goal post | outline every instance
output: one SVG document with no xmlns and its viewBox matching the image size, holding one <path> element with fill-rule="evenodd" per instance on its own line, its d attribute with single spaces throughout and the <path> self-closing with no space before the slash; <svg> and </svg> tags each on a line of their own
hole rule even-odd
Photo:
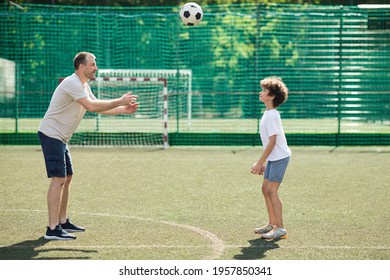
<svg viewBox="0 0 390 280">
<path fill-rule="evenodd" d="M 187 130 L 191 132 L 192 106 L 192 69 L 99 69 L 97 73 L 97 77 L 135 77 L 164 78 L 167 80 L 168 94 L 183 94 L 187 95 L 187 102 L 186 106 L 187 114 Z"/>
</svg>

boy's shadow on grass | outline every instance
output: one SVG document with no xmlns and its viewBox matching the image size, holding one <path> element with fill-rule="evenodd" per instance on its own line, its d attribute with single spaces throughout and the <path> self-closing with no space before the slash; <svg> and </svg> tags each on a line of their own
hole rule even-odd
<svg viewBox="0 0 390 280">
<path fill-rule="evenodd" d="M 40 247 L 46 245 L 50 241 L 41 237 L 36 240 L 28 240 L 18 243 L 3 247 L 0 247 L 0 260 L 24 260 L 43 259 L 47 260 L 52 259 L 90 259 L 90 257 L 57 257 L 59 258 L 53 257 L 49 257 L 45 258 L 43 257 L 39 257 L 40 253 L 53 251 L 64 252 L 64 251 L 71 252 L 92 253 L 96 253 L 96 250 L 84 250 L 68 248 L 52 248 L 37 250 Z M 62 242 L 60 241 L 52 241 L 55 242 Z"/>
<path fill-rule="evenodd" d="M 242 254 L 236 255 L 235 254 L 234 259 L 241 260 L 252 260 L 261 259 L 265 257 L 265 253 L 268 251 L 279 248 L 279 246 L 276 242 L 278 241 L 269 241 L 265 239 L 261 238 L 257 239 L 249 240 L 247 241 L 251 244 L 247 247 L 242 247 L 241 250 Z"/>
</svg>

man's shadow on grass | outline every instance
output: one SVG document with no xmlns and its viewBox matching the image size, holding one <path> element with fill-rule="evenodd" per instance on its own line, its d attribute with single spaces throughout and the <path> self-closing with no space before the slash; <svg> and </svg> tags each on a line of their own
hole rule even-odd
<svg viewBox="0 0 390 280">
<path fill-rule="evenodd" d="M 84 250 L 68 248 L 57 248 L 37 249 L 42 246 L 43 246 L 51 241 L 45 239 L 41 237 L 36 240 L 28 240 L 18 243 L 3 247 L 0 247 L 0 260 L 24 260 L 43 259 L 47 260 L 52 259 L 62 259 L 60 260 L 69 259 L 90 259 L 90 257 L 57 257 L 50 257 L 46 258 L 42 257 L 38 257 L 40 253 L 53 251 L 64 252 L 96 253 L 96 250 Z M 53 242 L 62 242 L 60 241 L 52 241 Z"/>
<path fill-rule="evenodd" d="M 247 247 L 242 247 L 241 250 L 242 253 L 234 256 L 234 259 L 241 260 L 251 260 L 262 259 L 265 257 L 265 253 L 268 251 L 273 250 L 279 248 L 279 246 L 276 242 L 278 241 L 270 241 L 262 238 L 258 238 L 258 239 L 249 240 L 247 241 L 251 244 Z"/>
</svg>

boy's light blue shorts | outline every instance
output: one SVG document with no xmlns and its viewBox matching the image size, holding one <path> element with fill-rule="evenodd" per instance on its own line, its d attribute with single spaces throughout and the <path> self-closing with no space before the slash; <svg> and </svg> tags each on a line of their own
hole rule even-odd
<svg viewBox="0 0 390 280">
<path fill-rule="evenodd" d="M 285 174 L 290 158 L 291 157 L 286 157 L 286 158 L 274 161 L 268 161 L 266 167 L 266 169 L 264 175 L 264 179 L 266 179 L 270 182 L 277 182 L 281 183 Z"/>
</svg>

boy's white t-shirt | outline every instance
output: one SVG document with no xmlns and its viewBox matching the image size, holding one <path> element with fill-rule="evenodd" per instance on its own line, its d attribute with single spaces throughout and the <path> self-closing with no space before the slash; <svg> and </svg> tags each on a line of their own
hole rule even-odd
<svg viewBox="0 0 390 280">
<path fill-rule="evenodd" d="M 80 123 L 86 111 L 86 110 L 77 100 L 93 95 L 89 86 L 88 83 L 82 84 L 78 76 L 74 72 L 72 75 L 65 78 L 57 87 L 53 94 L 47 111 L 39 126 L 38 130 L 50 137 L 60 140 L 64 143 L 68 142 Z"/>
<path fill-rule="evenodd" d="M 291 151 L 288 147 L 279 112 L 275 108 L 270 110 L 266 110 L 263 115 L 260 122 L 260 135 L 262 143 L 264 149 L 266 148 L 269 142 L 269 137 L 276 134 L 276 143 L 271 153 L 266 160 L 273 161 L 279 160 L 291 156 Z"/>
</svg>

